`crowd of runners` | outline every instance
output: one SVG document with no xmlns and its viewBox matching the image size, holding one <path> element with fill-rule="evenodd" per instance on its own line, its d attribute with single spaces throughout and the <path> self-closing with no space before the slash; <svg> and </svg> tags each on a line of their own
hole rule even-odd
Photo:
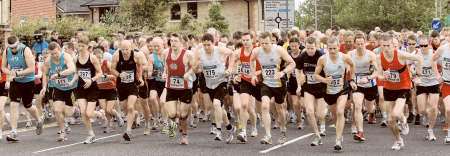
<svg viewBox="0 0 450 156">
<path fill-rule="evenodd" d="M 365 142 L 364 124 L 378 124 L 391 130 L 394 137 L 392 150 L 400 150 L 405 146 L 402 136 L 409 133 L 409 122 L 427 129 L 423 137 L 428 141 L 442 140 L 446 144 L 450 144 L 450 132 L 447 125 L 450 119 L 450 28 L 444 28 L 441 32 L 433 31 L 428 34 L 406 30 L 384 32 L 378 28 L 368 32 L 348 30 L 307 31 L 294 28 L 286 31 L 275 30 L 271 32 L 238 31 L 228 36 L 210 27 L 203 35 L 182 35 L 174 33 L 134 36 L 119 31 L 113 41 L 108 41 L 101 37 L 90 41 L 85 31 L 78 31 L 69 42 L 61 43 L 56 32 L 52 32 L 49 42 L 41 35 L 36 35 L 36 42 L 28 47 L 15 36 L 8 37 L 6 47 L 2 52 L 0 90 L 0 134 L 5 120 L 12 130 L 6 137 L 7 142 L 19 142 L 20 138 L 17 132 L 19 114 L 25 114 L 29 121 L 34 118 L 37 135 L 43 134 L 44 120 L 54 117 L 59 129 L 55 141 L 65 141 L 71 131 L 71 127 L 81 121 L 87 132 L 86 145 L 95 142 L 96 133 L 109 133 L 123 130 L 123 141 L 130 142 L 133 138 L 133 128 L 144 127 L 144 135 L 160 132 L 171 138 L 179 138 L 179 144 L 188 145 L 189 129 L 196 128 L 200 121 L 211 123 L 210 132 L 217 141 L 246 143 L 250 137 L 260 137 L 260 144 L 272 144 L 272 129 L 280 129 L 280 134 L 277 143 L 282 144 L 288 141 L 287 128 L 291 123 L 300 130 L 305 128 L 305 119 L 313 133 L 311 146 L 322 146 L 322 138 L 327 135 L 326 126 L 336 127 L 335 151 L 342 151 L 344 123 L 351 122 L 352 139 L 361 142 Z M 91 125 L 100 121 L 105 131 L 95 133 Z M 434 131 L 447 131 L 447 136 L 435 136 Z M 258 132 L 257 122 L 264 128 L 263 132 Z M 4 109 L 9 102 L 9 113 Z"/>
</svg>

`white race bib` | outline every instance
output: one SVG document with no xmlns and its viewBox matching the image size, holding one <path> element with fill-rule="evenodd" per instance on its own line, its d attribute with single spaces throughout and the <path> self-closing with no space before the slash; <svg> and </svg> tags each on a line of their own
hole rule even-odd
<svg viewBox="0 0 450 156">
<path fill-rule="evenodd" d="M 274 79 L 275 73 L 275 68 L 269 68 L 267 69 L 262 69 L 262 74 L 264 79 Z"/>
<path fill-rule="evenodd" d="M 342 76 L 338 75 L 340 76 L 332 76 L 332 81 L 330 85 L 329 83 L 329 87 L 331 87 L 335 88 L 340 87 L 343 83 L 341 82 L 344 82 L 340 80 L 342 80 Z"/>
<path fill-rule="evenodd" d="M 370 82 L 369 77 L 369 75 L 367 74 L 356 74 L 356 83 L 360 85 L 366 84 Z"/>
<path fill-rule="evenodd" d="M 44 58 L 42 54 L 41 54 L 39 55 L 38 56 L 38 62 L 43 63 L 44 62 Z"/>
<path fill-rule="evenodd" d="M 81 77 L 83 79 L 91 79 L 91 73 L 89 69 L 80 69 L 78 72 L 79 77 Z"/>
<path fill-rule="evenodd" d="M 250 75 L 251 69 L 250 70 L 250 65 L 247 63 L 243 63 L 245 64 L 241 64 L 241 73 L 243 73 L 245 75 Z"/>
<path fill-rule="evenodd" d="M 134 71 L 123 71 L 124 74 L 120 75 L 121 82 L 124 83 L 133 83 L 135 81 L 134 76 L 134 74 L 135 76 Z"/>
<path fill-rule="evenodd" d="M 306 77 L 307 81 L 307 84 L 316 84 L 319 82 L 317 81 L 316 80 L 314 74 L 314 72 L 305 72 Z"/>
<path fill-rule="evenodd" d="M 57 85 L 61 86 L 62 87 L 69 87 L 69 81 L 67 77 L 63 78 L 59 78 L 55 80 Z"/>
<path fill-rule="evenodd" d="M 181 77 L 172 77 L 174 76 L 170 77 L 170 88 L 179 89 L 184 89 L 184 79 Z"/>
<path fill-rule="evenodd" d="M 432 72 L 432 68 L 430 67 L 423 67 L 422 70 L 422 76 L 428 78 L 432 76 L 433 75 Z"/>
<path fill-rule="evenodd" d="M 391 70 L 387 70 L 389 71 L 385 71 L 386 80 L 391 82 L 398 83 L 400 82 L 400 73 L 397 71 Z"/>
<path fill-rule="evenodd" d="M 217 71 L 216 73 L 216 68 L 212 68 L 214 69 L 210 69 L 204 70 L 205 76 L 205 78 L 212 79 L 214 79 L 218 77 L 217 75 L 216 77 Z"/>
</svg>

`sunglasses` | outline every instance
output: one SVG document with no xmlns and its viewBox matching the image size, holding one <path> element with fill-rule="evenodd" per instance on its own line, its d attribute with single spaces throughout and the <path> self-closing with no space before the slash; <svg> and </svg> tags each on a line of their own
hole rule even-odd
<svg viewBox="0 0 450 156">
<path fill-rule="evenodd" d="M 336 50 L 338 48 L 327 48 L 330 50 Z"/>
<path fill-rule="evenodd" d="M 428 47 L 428 45 L 418 45 L 423 48 Z"/>
<path fill-rule="evenodd" d="M 408 43 L 409 46 L 415 46 L 417 44 L 415 43 Z"/>
</svg>

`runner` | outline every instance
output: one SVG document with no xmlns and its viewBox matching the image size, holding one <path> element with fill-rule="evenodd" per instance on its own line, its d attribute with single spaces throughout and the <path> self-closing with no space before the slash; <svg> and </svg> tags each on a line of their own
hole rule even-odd
<svg viewBox="0 0 450 156">
<path fill-rule="evenodd" d="M 147 81 L 144 81 L 144 85 L 139 87 L 138 88 L 138 103 L 141 105 L 137 105 L 136 108 L 142 115 L 143 116 L 145 121 L 144 124 L 144 135 L 149 135 L 150 133 L 150 125 L 151 125 L 150 121 L 152 117 L 151 111 L 150 109 L 148 97 L 149 97 L 149 87 Z M 141 47 L 135 47 L 139 49 L 134 49 L 134 51 L 136 51 L 141 52 L 144 56 L 144 63 L 142 75 L 143 79 L 146 80 L 148 79 L 152 72 L 152 69 L 148 69 L 149 65 L 148 61 L 150 57 L 150 51 L 144 49 L 143 47 L 147 47 L 148 46 L 145 46 Z M 141 115 L 139 115 L 135 118 L 137 118 L 136 123 L 136 125 L 140 125 L 141 121 Z M 144 39 L 144 43 L 139 43 L 144 45 L 145 41 Z M 138 39 L 142 41 L 142 38 Z"/>
<path fill-rule="evenodd" d="M 297 93 L 298 86 L 302 84 L 297 82 L 297 77 L 301 76 L 294 70 L 289 76 L 287 86 L 287 91 L 292 105 L 293 113 L 296 115 L 289 115 L 292 116 L 296 116 L 296 125 L 297 129 L 301 130 L 304 126 L 302 118 L 303 108 L 303 94 L 299 93 L 299 97 Z M 301 63 L 300 62 L 300 55 L 301 51 L 300 46 L 300 42 L 298 38 L 291 38 L 289 41 L 289 50 L 288 51 L 293 60 L 295 61 L 296 65 Z M 300 80 L 303 81 L 305 80 Z"/>
<path fill-rule="evenodd" d="M 375 112 L 375 100 L 377 96 L 377 88 L 375 78 L 377 77 L 376 66 L 376 55 L 372 51 L 365 49 L 365 37 L 362 32 L 358 32 L 355 36 L 355 44 L 356 50 L 350 51 L 349 55 L 354 63 L 355 65 L 355 74 L 352 78 L 357 82 L 351 81 L 352 88 L 358 88 L 352 93 L 354 105 L 354 120 L 357 130 L 357 134 L 354 135 L 354 140 L 361 141 L 361 142 L 366 140 L 364 135 L 363 128 L 363 104 L 366 104 L 369 116 L 369 118 L 374 118 Z"/>
<path fill-rule="evenodd" d="M 103 52 L 99 49 L 97 49 L 93 52 L 97 59 L 102 61 L 101 66 L 102 71 L 103 75 L 101 76 L 97 82 L 98 92 L 99 95 L 98 100 L 100 106 L 105 112 L 106 120 L 107 118 L 106 125 L 107 126 L 103 133 L 109 133 L 113 131 L 112 127 L 113 117 L 115 117 L 117 121 L 117 123 L 119 127 L 123 127 L 124 123 L 124 121 L 121 115 L 121 113 L 119 113 L 115 107 L 117 102 L 116 79 L 116 78 L 111 72 L 111 64 L 108 60 L 103 58 Z"/>
<path fill-rule="evenodd" d="M 131 141 L 132 134 L 131 132 L 134 120 L 136 116 L 135 109 L 135 105 L 137 100 L 138 92 L 138 86 L 143 86 L 144 82 L 142 77 L 143 67 L 145 59 L 145 56 L 141 53 L 134 51 L 133 50 L 131 41 L 125 40 L 120 42 L 120 46 L 119 50 L 115 52 L 113 56 L 113 60 L 111 66 L 111 74 L 117 78 L 116 82 L 118 83 L 116 86 L 117 88 L 119 100 L 123 108 L 122 110 L 127 113 L 127 126 L 125 131 L 123 135 L 123 139 L 127 142 Z"/>
<path fill-rule="evenodd" d="M 253 39 L 250 33 L 247 32 L 242 34 L 241 38 L 243 46 L 235 51 L 231 61 L 233 64 L 238 65 L 238 75 L 234 77 L 234 83 L 237 83 L 236 87 L 239 88 L 239 95 L 241 106 L 239 117 L 238 130 L 240 130 L 237 139 L 243 143 L 247 143 L 247 121 L 250 119 L 252 127 L 250 136 L 256 137 L 257 133 L 256 120 L 256 114 L 254 104 L 252 104 L 253 98 L 250 96 L 256 97 L 260 102 L 260 91 L 256 89 L 256 87 L 251 84 L 251 77 L 252 69 L 259 68 L 259 62 L 254 63 L 250 62 L 250 57 L 252 53 L 253 47 Z"/>
<path fill-rule="evenodd" d="M 420 78 L 420 82 L 414 82 L 416 86 L 417 90 L 416 92 L 417 96 L 417 105 L 418 109 L 417 116 L 419 116 L 419 122 L 423 115 L 427 115 L 428 123 L 428 129 L 425 138 L 430 141 L 435 141 L 436 139 L 433 130 L 436 121 L 438 109 L 439 96 L 440 78 L 441 77 L 438 71 L 436 62 L 432 60 L 433 52 L 432 48 L 428 47 L 428 38 L 422 35 L 418 38 L 420 48 L 418 54 L 418 55 L 423 61 L 422 69 L 422 73 L 417 74 Z M 416 122 L 418 120 L 416 117 Z"/>
<path fill-rule="evenodd" d="M 72 90 L 78 86 L 75 78 L 74 80 L 75 66 L 72 56 L 68 54 L 61 50 L 60 46 L 55 42 L 51 42 L 49 45 L 49 52 L 51 56 L 45 59 L 43 71 L 42 89 L 40 95 L 44 96 L 47 91 L 47 83 L 54 87 L 52 100 L 54 101 L 53 106 L 56 119 L 60 130 L 59 135 L 57 141 L 63 141 L 67 140 L 66 134 L 65 123 L 65 117 L 73 116 L 71 111 L 67 111 L 66 106 L 73 107 L 72 98 L 71 100 Z"/>
<path fill-rule="evenodd" d="M 173 138 L 177 135 L 175 131 L 177 126 L 174 120 L 177 118 L 179 119 L 180 131 L 181 135 L 180 140 L 180 144 L 184 145 L 188 145 L 187 128 L 187 120 L 190 110 L 189 104 L 191 103 L 193 93 L 192 88 L 193 77 L 194 73 L 192 69 L 193 64 L 192 59 L 192 55 L 185 50 L 181 45 L 180 36 L 174 33 L 170 35 L 170 48 L 163 53 L 167 53 L 165 68 L 165 73 L 163 77 L 166 77 L 166 88 L 167 92 L 166 101 L 164 105 L 164 108 L 168 116 L 172 120 L 169 126 L 169 137 Z"/>
<path fill-rule="evenodd" d="M 255 85 L 259 75 L 262 75 L 262 81 L 261 94 L 262 98 L 261 109 L 261 114 L 266 134 L 261 141 L 262 144 L 272 144 L 272 138 L 270 128 L 271 124 L 270 113 L 269 114 L 270 108 L 271 98 L 274 98 L 276 105 L 275 104 L 278 120 L 280 125 L 281 135 L 278 141 L 281 144 L 287 142 L 286 129 L 286 107 L 285 103 L 286 89 L 286 74 L 292 72 L 295 67 L 295 63 L 288 53 L 283 48 L 273 44 L 271 33 L 265 32 L 260 35 L 260 43 L 261 47 L 255 48 L 252 53 L 250 61 L 258 61 L 262 70 L 253 73 L 252 84 Z M 281 67 L 284 60 L 285 65 L 286 63 L 285 69 L 281 70 Z"/>
<path fill-rule="evenodd" d="M 4 123 L 3 125 L 5 114 L 5 104 L 7 100 L 8 96 L 8 89 L 6 85 L 7 81 L 7 75 L 3 72 L 0 69 L 0 76 L 1 74 L 0 83 L 0 140 L 2 140 L 3 136 L 3 129 Z M 2 59 L 0 59 L 0 64 L 2 63 Z M 4 53 L 3 50 L 2 53 Z"/>
<path fill-rule="evenodd" d="M 409 133 L 409 127 L 403 112 L 406 100 L 406 95 L 411 88 L 411 80 L 409 70 L 406 65 L 406 60 L 417 61 L 416 68 L 418 73 L 421 73 L 421 68 L 422 62 L 419 58 L 414 55 L 404 52 L 400 52 L 396 49 L 394 45 L 394 41 L 391 35 L 387 34 L 383 34 L 380 44 L 382 48 L 382 51 L 377 59 L 378 65 L 378 69 L 383 69 L 380 70 L 378 78 L 384 81 L 384 87 L 383 91 L 385 100 L 385 103 L 389 110 L 388 117 L 389 126 L 395 138 L 394 146 L 393 144 L 392 149 L 395 150 L 401 150 L 404 146 L 404 142 L 399 133 L 405 135 Z M 397 124 L 399 120 L 400 124 Z"/>
<path fill-rule="evenodd" d="M 344 114 L 348 96 L 348 87 L 344 83 L 347 69 L 352 76 L 354 72 L 354 64 L 349 56 L 338 51 L 338 42 L 336 38 L 330 38 L 327 42 L 327 53 L 319 58 L 315 71 L 315 78 L 319 81 L 327 85 L 326 90 L 326 94 L 324 97 L 325 102 L 332 107 L 332 110 L 334 110 L 336 115 L 336 143 L 334 147 L 334 151 L 342 151 L 343 136 L 343 132 L 345 121 Z M 322 69 L 326 77 L 321 76 Z"/>
<path fill-rule="evenodd" d="M 320 82 L 316 80 L 314 74 L 318 59 L 324 54 L 317 49 L 317 40 L 311 36 L 306 39 L 305 50 L 299 57 L 298 61 L 299 60 L 296 64 L 296 72 L 299 73 L 299 77 L 297 77 L 297 84 L 304 84 L 297 87 L 297 92 L 304 92 L 304 101 L 307 119 L 315 134 L 314 138 L 310 146 L 317 146 L 322 144 L 321 136 L 325 136 L 325 117 L 328 111 L 327 106 L 324 100 L 325 84 Z M 317 124 L 316 115 L 320 124 L 320 132 Z M 321 72 L 320 75 L 324 76 L 324 72 Z"/>
<path fill-rule="evenodd" d="M 17 36 L 11 36 L 7 38 L 8 47 L 4 53 L 3 51 L 2 60 L 7 60 L 2 62 L 2 71 L 11 78 L 6 81 L 10 81 L 9 97 L 11 101 L 10 104 L 11 120 L 11 133 L 6 137 L 7 141 L 18 142 L 17 125 L 17 121 L 19 116 L 18 111 L 19 102 L 21 102 L 27 110 L 33 117 L 37 121 L 36 128 L 36 134 L 38 135 L 42 134 L 43 126 L 43 121 L 35 106 L 32 105 L 33 94 L 34 88 L 34 79 L 35 63 L 33 55 L 30 49 L 23 44 L 19 42 Z"/>
<path fill-rule="evenodd" d="M 80 109 L 82 119 L 88 133 L 88 137 L 86 139 L 83 143 L 86 144 L 92 144 L 95 140 L 95 135 L 93 130 L 91 121 L 89 121 L 95 117 L 95 112 L 98 90 L 96 82 L 102 75 L 101 67 L 100 62 L 88 49 L 89 39 L 87 36 L 80 37 L 78 45 L 80 50 L 77 58 L 76 63 L 77 71 L 76 76 L 78 80 L 78 84 L 75 90 L 76 101 Z"/>
<path fill-rule="evenodd" d="M 206 92 L 209 96 L 213 104 L 214 112 L 214 122 L 217 129 L 216 134 L 215 140 L 221 141 L 222 139 L 221 126 L 222 128 L 222 122 L 225 121 L 226 128 L 229 132 L 227 140 L 226 139 L 227 143 L 230 143 L 234 137 L 233 134 L 235 129 L 228 120 L 224 106 L 224 100 L 227 89 L 227 76 L 230 76 L 231 71 L 234 65 L 233 63 L 229 64 L 229 68 L 225 67 L 226 60 L 232 52 L 231 50 L 224 47 L 218 47 L 213 45 L 214 38 L 211 34 L 207 33 L 202 36 L 202 42 L 203 48 L 197 49 L 198 51 L 195 56 L 194 60 L 196 61 L 195 63 L 194 70 L 197 66 L 201 66 L 201 69 L 205 77 L 206 87 Z"/>
<path fill-rule="evenodd" d="M 442 69 L 442 76 L 440 81 L 442 81 L 441 92 L 445 108 L 445 112 L 444 115 L 446 119 L 446 122 L 449 123 L 450 121 L 450 44 L 444 44 L 446 45 L 441 45 L 434 54 L 433 57 L 433 61 L 434 63 L 438 63 L 440 62 Z M 450 131 L 447 131 L 447 135 L 444 140 L 445 145 L 446 144 L 450 144 Z M 447 31 L 444 33 L 446 41 L 450 42 L 450 32 Z"/>
<path fill-rule="evenodd" d="M 156 37 L 149 43 L 148 47 L 152 47 L 153 51 L 152 49 L 149 59 L 149 70 L 154 70 L 151 72 L 149 72 L 149 78 L 147 81 L 150 91 L 150 109 L 152 112 L 153 119 L 152 130 L 156 130 L 158 125 L 159 119 L 162 116 L 160 115 L 165 113 L 162 108 L 162 104 L 161 99 L 166 99 L 161 96 L 165 88 L 164 86 L 165 82 L 165 78 L 163 78 L 163 74 L 165 71 L 165 62 L 164 58 L 166 58 L 166 53 L 164 53 L 164 44 L 162 38 Z M 167 115 L 162 115 L 165 116 Z"/>
</svg>

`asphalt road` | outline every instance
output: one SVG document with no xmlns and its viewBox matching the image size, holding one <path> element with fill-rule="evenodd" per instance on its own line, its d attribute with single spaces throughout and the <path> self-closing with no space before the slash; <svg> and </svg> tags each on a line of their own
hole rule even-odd
<svg viewBox="0 0 450 156">
<path fill-rule="evenodd" d="M 310 144 L 312 137 L 307 137 L 298 141 L 280 148 L 271 151 L 265 154 L 258 153 L 277 145 L 261 145 L 259 142 L 264 131 L 259 127 L 259 136 L 255 138 L 249 138 L 248 144 L 228 144 L 213 140 L 214 136 L 209 134 L 209 123 L 200 123 L 199 127 L 195 129 L 190 129 L 189 136 L 190 145 L 184 146 L 178 144 L 178 139 L 170 139 L 165 135 L 155 131 L 148 136 L 143 136 L 143 128 L 135 129 L 134 134 L 133 142 L 127 144 L 122 141 L 121 131 L 104 134 L 100 125 L 94 125 L 98 140 L 94 144 L 86 145 L 81 143 L 87 134 L 82 125 L 72 125 L 72 131 L 68 136 L 69 140 L 62 142 L 56 142 L 57 134 L 57 129 L 53 127 L 46 128 L 42 135 L 36 136 L 33 129 L 18 134 L 21 140 L 19 143 L 6 143 L 4 136 L 0 143 L 0 156 L 38 155 L 47 156 L 57 155 L 72 156 L 88 155 L 91 156 L 125 156 L 129 155 L 146 156 L 173 156 L 177 155 L 184 156 L 195 156 L 202 155 L 213 156 L 218 155 L 231 156 L 272 155 L 277 156 L 300 155 L 312 155 L 316 156 L 327 155 L 372 155 L 376 156 L 383 155 L 409 156 L 418 155 L 449 155 L 450 151 L 450 145 L 443 145 L 443 138 L 445 134 L 441 129 L 441 125 L 436 128 L 435 133 L 438 139 L 436 142 L 429 142 L 424 140 L 424 136 L 426 132 L 426 127 L 410 125 L 410 134 L 404 137 L 406 147 L 400 151 L 394 151 L 390 149 L 393 142 L 393 138 L 388 128 L 381 128 L 377 125 L 369 125 L 365 124 L 365 130 L 367 141 L 363 143 L 354 142 L 350 133 L 350 125 L 346 124 L 343 146 L 345 150 L 341 153 L 335 153 L 333 149 L 335 137 L 334 128 L 327 127 L 327 136 L 323 138 L 324 144 L 316 147 L 311 147 Z M 312 131 L 308 128 L 301 130 L 295 129 L 291 123 L 288 130 L 288 140 L 307 135 Z M 272 130 L 274 144 L 277 140 L 279 135 L 279 130 Z M 49 124 L 51 127 L 55 124 Z"/>
</svg>

